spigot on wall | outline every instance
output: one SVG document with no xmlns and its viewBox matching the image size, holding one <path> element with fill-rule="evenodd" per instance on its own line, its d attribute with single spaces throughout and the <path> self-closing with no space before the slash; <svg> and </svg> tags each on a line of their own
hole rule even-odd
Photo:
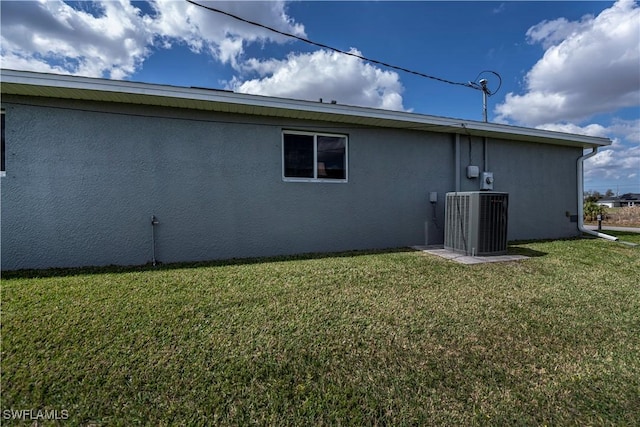
<svg viewBox="0 0 640 427">
<path fill-rule="evenodd" d="M 152 265 L 155 266 L 157 265 L 156 252 L 156 245 L 155 230 L 155 226 L 159 224 L 159 222 L 155 216 L 156 215 L 152 215 L 151 220 L 152 230 L 151 228 L 152 252 Z"/>
</svg>

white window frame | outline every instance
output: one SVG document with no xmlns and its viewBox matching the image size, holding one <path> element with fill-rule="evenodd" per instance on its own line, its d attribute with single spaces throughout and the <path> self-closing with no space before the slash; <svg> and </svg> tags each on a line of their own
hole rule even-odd
<svg viewBox="0 0 640 427">
<path fill-rule="evenodd" d="M 338 183 L 348 183 L 349 171 L 349 156 L 348 152 L 349 140 L 348 135 L 343 134 L 290 130 L 282 130 L 282 137 L 281 151 L 282 157 L 282 179 L 286 182 L 305 182 Z M 290 177 L 285 176 L 285 158 L 284 139 L 286 134 L 313 136 L 313 150 L 314 157 L 313 166 L 314 178 Z M 318 178 L 317 141 L 319 136 L 336 137 L 345 139 L 345 178 L 341 179 L 325 178 Z"/>
</svg>

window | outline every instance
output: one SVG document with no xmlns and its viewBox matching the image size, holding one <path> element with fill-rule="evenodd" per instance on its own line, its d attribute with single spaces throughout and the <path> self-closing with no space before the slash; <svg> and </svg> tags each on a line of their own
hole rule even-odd
<svg viewBox="0 0 640 427">
<path fill-rule="evenodd" d="M 303 132 L 284 131 L 283 136 L 283 178 L 287 181 L 314 181 L 347 182 L 347 137 L 343 135 L 321 134 Z"/>
</svg>

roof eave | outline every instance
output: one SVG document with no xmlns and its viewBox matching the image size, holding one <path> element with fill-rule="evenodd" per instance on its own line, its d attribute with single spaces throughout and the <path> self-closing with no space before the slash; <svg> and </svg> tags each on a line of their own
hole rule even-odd
<svg viewBox="0 0 640 427">
<path fill-rule="evenodd" d="M 1 69 L 2 93 L 9 94 L 139 104 L 215 111 L 276 117 L 325 121 L 362 126 L 378 126 L 439 132 L 455 133 L 517 141 L 562 145 L 586 148 L 611 145 L 611 139 L 498 124 L 370 108 L 236 93 L 226 91 L 112 80 Z"/>
</svg>

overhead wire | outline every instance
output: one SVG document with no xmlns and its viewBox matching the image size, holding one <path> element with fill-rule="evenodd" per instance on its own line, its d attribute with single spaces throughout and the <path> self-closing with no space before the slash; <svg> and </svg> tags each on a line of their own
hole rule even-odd
<svg viewBox="0 0 640 427">
<path fill-rule="evenodd" d="M 285 32 L 269 26 L 253 21 L 241 17 L 226 11 L 210 6 L 202 4 L 192 0 L 184 0 L 195 6 L 217 13 L 227 16 L 239 21 L 262 28 L 281 35 L 301 41 L 308 44 L 342 54 L 357 58 L 365 61 L 392 69 L 415 75 L 448 84 L 453 85 L 466 87 L 478 90 L 483 90 L 479 85 L 473 82 L 457 82 L 398 66 L 357 54 L 353 52 L 343 50 L 293 34 Z M 480 73 L 478 77 L 484 73 L 488 72 L 492 73 L 498 77 L 500 81 L 500 86 L 502 81 L 498 73 L 488 70 Z M 496 90 L 490 94 L 496 93 Z"/>
</svg>

